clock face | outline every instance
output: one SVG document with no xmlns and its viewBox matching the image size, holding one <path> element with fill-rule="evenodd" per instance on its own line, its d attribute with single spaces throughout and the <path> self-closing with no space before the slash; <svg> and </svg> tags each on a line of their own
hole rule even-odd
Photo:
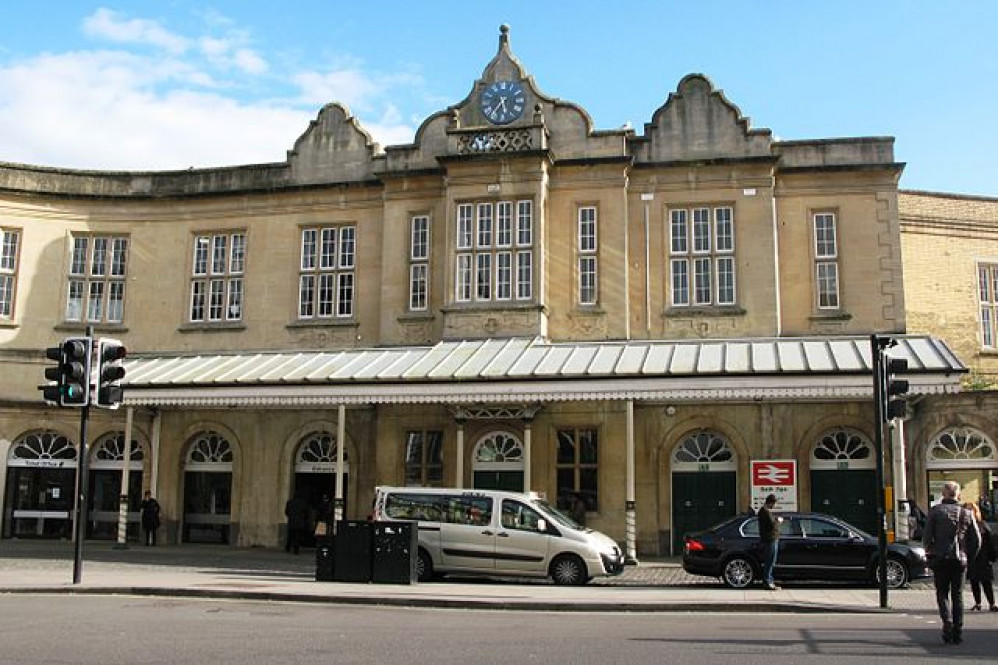
<svg viewBox="0 0 998 665">
<path fill-rule="evenodd" d="M 513 81 L 496 81 L 485 88 L 481 95 L 480 102 L 481 110 L 489 121 L 498 125 L 504 125 L 514 121 L 522 116 L 526 103 L 526 96 L 520 83 Z"/>
</svg>

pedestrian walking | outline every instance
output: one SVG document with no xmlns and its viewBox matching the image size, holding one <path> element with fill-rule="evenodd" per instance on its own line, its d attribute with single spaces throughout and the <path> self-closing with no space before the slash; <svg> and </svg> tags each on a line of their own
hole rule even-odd
<svg viewBox="0 0 998 665">
<path fill-rule="evenodd" d="M 151 496 L 151 491 L 147 490 L 144 494 L 144 498 L 140 504 L 141 518 L 141 524 L 144 532 L 145 546 L 156 546 L 156 534 L 160 524 L 160 506 L 157 500 Z"/>
<path fill-rule="evenodd" d="M 307 503 L 301 496 L 297 494 L 287 501 L 284 512 L 287 518 L 287 530 L 285 548 L 286 552 L 299 554 L 300 547 L 307 533 L 309 518 L 309 507 Z"/>
<path fill-rule="evenodd" d="M 993 584 L 994 575 L 992 566 L 998 556 L 992 537 L 992 533 L 987 523 L 983 518 L 982 512 L 977 505 L 971 502 L 964 503 L 964 508 L 972 512 L 979 530 L 981 543 L 977 556 L 968 563 L 967 574 L 975 604 L 970 610 L 975 611 L 981 611 L 982 590 L 991 612 L 998 612 L 998 607 L 995 603 Z"/>
<path fill-rule="evenodd" d="M 930 509 L 926 522 L 923 542 L 933 574 L 939 615 L 942 621 L 942 638 L 945 643 L 962 643 L 963 612 L 963 584 L 968 562 L 976 558 L 980 544 L 980 534 L 973 514 L 959 504 L 960 484 L 949 480 L 942 487 L 942 500 Z"/>
<path fill-rule="evenodd" d="M 759 533 L 763 548 L 763 583 L 768 590 L 775 590 L 779 588 L 775 583 L 774 572 L 778 554 L 780 529 L 783 518 L 774 515 L 772 511 L 777 502 L 776 494 L 769 494 L 766 498 L 763 506 L 759 509 L 758 514 Z"/>
</svg>

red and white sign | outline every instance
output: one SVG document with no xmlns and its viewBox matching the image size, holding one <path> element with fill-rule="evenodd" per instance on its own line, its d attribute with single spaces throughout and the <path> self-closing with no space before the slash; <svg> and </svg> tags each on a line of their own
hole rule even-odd
<svg viewBox="0 0 998 665">
<path fill-rule="evenodd" d="M 777 498 L 776 511 L 794 511 L 798 510 L 797 493 L 797 472 L 795 460 L 751 460 L 750 464 L 751 476 L 751 494 L 752 508 L 757 509 L 762 506 L 767 495 L 774 494 Z"/>
</svg>

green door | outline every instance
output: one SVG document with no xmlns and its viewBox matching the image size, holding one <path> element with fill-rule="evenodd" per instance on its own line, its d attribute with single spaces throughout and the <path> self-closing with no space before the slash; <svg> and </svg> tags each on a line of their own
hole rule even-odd
<svg viewBox="0 0 998 665">
<path fill-rule="evenodd" d="M 839 518 L 862 530 L 872 534 L 877 534 L 876 489 L 876 471 L 868 468 L 858 470 L 811 470 L 811 508 L 813 512 L 825 513 Z"/>
<path fill-rule="evenodd" d="M 681 553 L 683 548 L 683 538 L 686 533 L 706 529 L 723 520 L 736 514 L 736 472 L 731 471 L 723 472 L 677 472 L 672 474 L 673 553 L 677 555 Z"/>
<path fill-rule="evenodd" d="M 523 492 L 523 471 L 474 471 L 473 486 L 477 489 L 484 489 L 517 492 Z"/>
</svg>

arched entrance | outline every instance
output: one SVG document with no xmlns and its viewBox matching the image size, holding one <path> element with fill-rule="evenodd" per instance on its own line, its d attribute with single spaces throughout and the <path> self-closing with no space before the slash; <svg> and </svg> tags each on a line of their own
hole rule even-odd
<svg viewBox="0 0 998 665">
<path fill-rule="evenodd" d="M 125 462 L 124 432 L 112 432 L 103 436 L 94 444 L 92 458 L 89 465 L 89 484 L 87 536 L 98 539 L 116 539 L 119 518 L 122 472 Z M 137 440 L 133 439 L 129 453 L 128 516 L 127 534 L 129 538 L 138 538 L 140 520 L 139 509 L 141 501 L 144 452 Z"/>
<path fill-rule="evenodd" d="M 672 553 L 677 554 L 682 552 L 684 534 L 704 529 L 736 514 L 737 462 L 734 450 L 726 438 L 717 432 L 702 430 L 688 433 L 674 449 L 671 459 L 672 483 Z"/>
<path fill-rule="evenodd" d="M 989 521 L 994 521 L 996 517 L 994 508 L 998 483 L 998 452 L 993 442 L 983 433 L 975 428 L 967 426 L 945 428 L 931 440 L 926 451 L 926 465 L 929 500 L 930 506 L 941 500 L 942 485 L 948 481 L 957 481 L 961 486 L 963 500 L 978 502 L 985 499 L 982 509 Z"/>
<path fill-rule="evenodd" d="M 811 479 L 811 507 L 813 511 L 833 515 L 869 533 L 876 533 L 878 528 L 876 508 L 876 459 L 873 445 L 861 432 L 847 428 L 837 428 L 826 432 L 820 436 L 812 449 L 810 461 Z"/>
<path fill-rule="evenodd" d="M 72 533 L 77 457 L 77 447 L 64 436 L 54 431 L 45 430 L 25 434 L 14 442 L 8 456 L 4 503 L 3 537 L 69 538 Z"/>
<path fill-rule="evenodd" d="M 291 494 L 303 498 L 309 506 L 310 512 L 315 518 L 327 521 L 332 519 L 333 501 L 335 494 L 335 475 L 337 471 L 337 460 L 338 446 L 335 435 L 325 431 L 313 431 L 300 439 L 295 459 L 295 466 Z M 347 514 L 346 500 L 348 496 L 349 463 L 344 449 L 343 489 L 344 501 L 344 515 Z M 314 545 L 314 538 L 310 529 L 303 545 L 310 546 Z"/>
<path fill-rule="evenodd" d="M 182 529 L 182 542 L 229 544 L 233 452 L 229 441 L 222 435 L 213 431 L 207 431 L 195 436 L 189 445 L 185 461 L 184 486 L 184 515 Z"/>
<path fill-rule="evenodd" d="M 524 492 L 524 465 L 523 444 L 518 438 L 508 432 L 494 431 L 480 438 L 474 449 L 473 460 L 473 488 L 489 489 Z"/>
</svg>

